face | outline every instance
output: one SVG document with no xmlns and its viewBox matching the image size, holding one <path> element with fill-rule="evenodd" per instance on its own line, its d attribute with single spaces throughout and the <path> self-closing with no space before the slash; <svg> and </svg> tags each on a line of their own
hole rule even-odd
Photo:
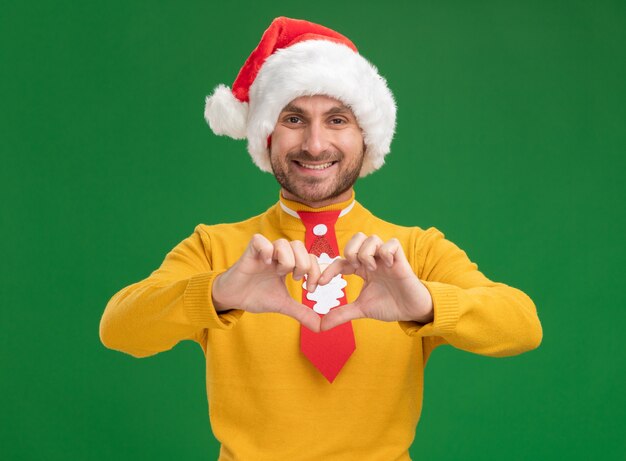
<svg viewBox="0 0 626 461">
<path fill-rule="evenodd" d="M 300 97 L 294 100 L 283 109 L 271 137 L 270 160 L 275 177 L 282 187 L 282 193 L 285 198 L 298 201 L 314 207 L 318 207 L 340 202 L 349 199 L 352 192 L 352 187 L 359 176 L 364 156 L 364 145 L 362 132 L 352 111 L 336 99 L 320 95 Z"/>
</svg>

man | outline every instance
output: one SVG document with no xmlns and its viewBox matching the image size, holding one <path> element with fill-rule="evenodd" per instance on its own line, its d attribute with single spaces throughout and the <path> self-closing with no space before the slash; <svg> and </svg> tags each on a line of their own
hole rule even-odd
<svg viewBox="0 0 626 461">
<path fill-rule="evenodd" d="M 403 227 L 376 218 L 354 199 L 354 181 L 382 167 L 395 129 L 395 102 L 385 82 L 345 36 L 317 24 L 277 17 L 245 63 L 231 89 L 220 85 L 206 101 L 205 117 L 215 133 L 248 140 L 248 149 L 257 166 L 274 174 L 281 187 L 279 202 L 258 216 L 235 224 L 198 225 L 193 234 L 174 248 L 151 276 L 120 291 L 108 303 L 99 328 L 104 345 L 142 358 L 169 349 L 185 338 L 198 342 L 206 355 L 207 388 L 212 428 L 221 445 L 219 460 L 407 460 L 421 409 L 424 365 L 433 349 L 442 344 L 489 356 L 510 356 L 538 347 L 543 334 L 532 300 L 518 289 L 487 279 L 462 251 L 435 228 Z"/>
</svg>

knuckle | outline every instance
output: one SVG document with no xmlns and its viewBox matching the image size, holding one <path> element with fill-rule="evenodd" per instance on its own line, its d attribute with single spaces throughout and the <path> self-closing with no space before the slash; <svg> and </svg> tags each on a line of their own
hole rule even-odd
<svg viewBox="0 0 626 461">
<path fill-rule="evenodd" d="M 294 241 L 290 241 L 290 245 L 295 248 L 302 249 L 306 248 L 305 247 L 303 242 L 299 240 L 292 240 Z"/>
</svg>

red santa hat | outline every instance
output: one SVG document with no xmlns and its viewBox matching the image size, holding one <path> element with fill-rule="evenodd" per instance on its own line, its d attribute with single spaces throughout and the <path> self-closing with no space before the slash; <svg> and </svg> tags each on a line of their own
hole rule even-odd
<svg viewBox="0 0 626 461">
<path fill-rule="evenodd" d="M 346 37 L 326 27 L 303 20 L 280 17 L 274 20 L 263 35 L 261 41 L 245 62 L 232 86 L 218 85 L 211 96 L 206 96 L 205 119 L 215 134 L 248 140 L 248 150 L 255 164 L 263 171 L 272 172 L 269 156 L 268 139 L 274 129 L 281 111 L 290 102 L 298 97 L 310 95 L 324 95 L 336 98 L 351 108 L 363 132 L 366 149 L 364 161 L 360 176 L 365 176 L 381 167 L 389 150 L 395 129 L 396 107 L 393 95 L 375 67 L 359 54 L 354 44 Z"/>
</svg>

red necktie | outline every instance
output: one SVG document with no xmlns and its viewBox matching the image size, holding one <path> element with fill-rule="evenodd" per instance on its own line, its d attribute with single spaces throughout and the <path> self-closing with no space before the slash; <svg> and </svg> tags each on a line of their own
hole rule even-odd
<svg viewBox="0 0 626 461">
<path fill-rule="evenodd" d="M 301 325 L 300 347 L 305 356 L 311 361 L 328 380 L 332 382 L 355 349 L 355 340 L 351 322 L 347 322 L 330 330 L 316 333 Z M 332 259 L 339 256 L 339 251 L 334 227 L 339 215 L 340 210 L 312 212 L 297 211 L 305 227 L 305 245 L 309 253 L 316 255 L 321 264 L 327 263 Z M 310 294 L 303 286 L 302 303 L 316 311 L 321 316 L 331 308 L 347 303 L 344 289 L 345 282 L 340 274 L 330 283 L 326 286 L 318 286 L 315 292 Z"/>
</svg>

